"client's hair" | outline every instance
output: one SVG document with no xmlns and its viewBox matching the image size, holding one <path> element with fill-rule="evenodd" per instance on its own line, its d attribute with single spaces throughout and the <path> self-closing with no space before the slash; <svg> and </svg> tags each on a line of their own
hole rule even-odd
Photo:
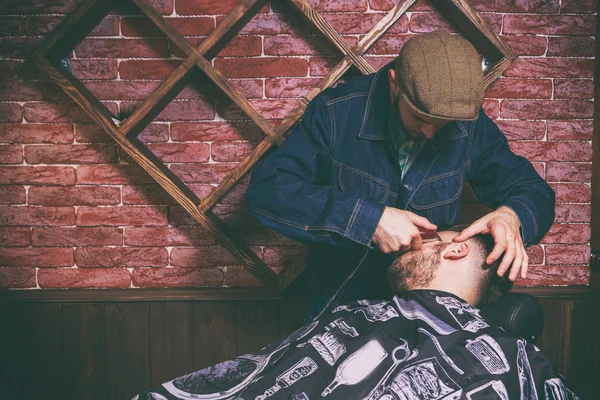
<svg viewBox="0 0 600 400">
<path fill-rule="evenodd" d="M 476 275 L 474 278 L 475 290 L 479 293 L 477 306 L 482 306 L 496 300 L 501 296 L 510 290 L 513 284 L 508 278 L 509 273 L 507 272 L 501 277 L 497 275 L 497 270 L 503 258 L 502 256 L 491 264 L 486 264 L 486 258 L 492 251 L 495 245 L 493 237 L 488 234 L 478 234 L 471 239 L 473 244 L 472 249 L 475 253 L 475 259 L 481 260 L 480 268 L 473 269 Z M 460 232 L 468 226 L 460 225 L 449 228 L 448 230 Z"/>
</svg>

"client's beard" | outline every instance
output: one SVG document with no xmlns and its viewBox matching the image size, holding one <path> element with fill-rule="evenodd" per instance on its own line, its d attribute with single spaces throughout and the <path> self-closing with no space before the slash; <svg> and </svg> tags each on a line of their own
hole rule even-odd
<svg viewBox="0 0 600 400">
<path fill-rule="evenodd" d="M 407 253 L 397 258 L 388 269 L 387 277 L 390 287 L 394 293 L 427 287 L 433 279 L 435 274 L 441 263 L 441 252 L 445 246 L 437 247 L 431 251 L 425 252 L 413 252 Z"/>
</svg>

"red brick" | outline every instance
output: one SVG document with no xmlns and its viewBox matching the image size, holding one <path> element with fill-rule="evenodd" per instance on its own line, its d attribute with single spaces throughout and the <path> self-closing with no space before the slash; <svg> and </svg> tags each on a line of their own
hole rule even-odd
<svg viewBox="0 0 600 400">
<path fill-rule="evenodd" d="M 215 164 L 193 165 L 172 165 L 171 169 L 184 183 L 201 183 L 205 184 L 214 183 L 220 183 L 234 166 L 236 164 L 220 163 Z"/>
<path fill-rule="evenodd" d="M 109 206 L 105 207 L 79 207 L 76 216 L 76 225 L 81 226 L 163 226 L 167 225 L 167 211 L 166 207 L 149 206 Z"/>
<path fill-rule="evenodd" d="M 215 68 L 221 72 L 226 78 L 242 78 L 265 77 L 290 76 L 306 76 L 308 69 L 308 64 L 306 60 L 298 58 L 253 58 L 249 59 L 219 59 L 215 60 Z"/>
<path fill-rule="evenodd" d="M 534 245 L 536 246 L 531 246 L 526 249 L 529 259 L 529 264 L 532 265 L 539 265 L 543 264 L 544 258 L 544 251 L 542 247 L 538 245 Z"/>
<path fill-rule="evenodd" d="M 521 36 L 504 36 L 502 37 L 511 48 L 520 56 L 543 56 L 546 52 L 548 44 L 548 37 L 525 35 Z"/>
<path fill-rule="evenodd" d="M 367 62 L 377 71 L 378 71 L 389 63 L 395 60 L 397 58 L 394 56 L 371 56 L 366 58 Z"/>
<path fill-rule="evenodd" d="M 221 247 L 198 247 L 192 248 L 176 247 L 171 250 L 171 265 L 177 267 L 203 267 L 226 266 L 236 266 L 240 265 L 240 261 L 233 257 L 229 251 Z"/>
<path fill-rule="evenodd" d="M 549 79 L 514 79 L 499 79 L 486 91 L 486 97 L 490 98 L 529 99 L 548 99 L 552 98 L 552 81 Z"/>
<path fill-rule="evenodd" d="M 168 265 L 168 252 L 166 248 L 114 247 L 109 248 L 103 247 L 82 247 L 75 250 L 75 258 L 76 262 L 79 267 L 163 267 Z"/>
<path fill-rule="evenodd" d="M 140 287 L 188 287 L 211 286 L 223 286 L 223 274 L 222 270 L 215 268 L 135 268 L 132 275 L 133 285 Z"/>
<path fill-rule="evenodd" d="M 561 0 L 561 13 L 596 13 L 596 0 Z"/>
<path fill-rule="evenodd" d="M 328 55 L 335 54 L 338 50 L 319 36 L 309 35 L 311 36 L 267 36 L 264 40 L 264 54 L 268 56 L 291 56 L 314 55 Z M 347 41 L 351 47 L 354 47 L 359 41 L 354 37 L 344 37 L 343 39 Z"/>
<path fill-rule="evenodd" d="M 182 62 L 179 60 L 126 60 L 119 63 L 119 74 L 122 79 L 148 79 L 165 80 Z"/>
<path fill-rule="evenodd" d="M 22 186 L 14 186 L 2 185 L 0 188 L 0 204 L 8 204 L 6 205 L 15 204 L 25 204 L 25 188 Z"/>
<path fill-rule="evenodd" d="M 544 179 L 546 178 L 545 165 L 545 163 L 541 162 L 532 162 L 532 165 L 538 174 L 539 175 Z"/>
<path fill-rule="evenodd" d="M 252 18 L 239 32 L 239 34 L 246 35 L 272 35 L 285 34 L 300 35 L 314 33 L 307 24 L 305 24 L 299 15 L 289 14 L 269 14 L 259 13 Z M 225 17 L 223 16 L 217 16 L 217 25 L 222 22 Z"/>
<path fill-rule="evenodd" d="M 556 214 L 555 223 L 589 223 L 591 219 L 591 206 L 588 204 L 556 204 Z"/>
<path fill-rule="evenodd" d="M 219 205 L 241 205 L 245 203 L 245 193 L 248 187 L 249 183 L 249 173 L 241 180 L 219 200 Z"/>
<path fill-rule="evenodd" d="M 591 235 L 591 227 L 587 224 L 573 224 L 569 225 L 565 224 L 554 224 L 541 242 L 545 244 L 568 244 L 572 243 L 579 244 L 584 244 L 589 242 Z"/>
<path fill-rule="evenodd" d="M 112 145 L 82 145 L 77 144 L 73 145 L 25 145 L 25 160 L 30 164 L 89 164 L 112 163 L 117 162 L 117 155 L 116 146 Z"/>
<path fill-rule="evenodd" d="M 121 246 L 123 243 L 123 228 L 101 227 L 66 227 L 64 228 L 33 228 L 32 233 L 32 246 L 47 246 L 68 247 L 91 246 Z"/>
<path fill-rule="evenodd" d="M 61 100 L 63 101 L 69 98 L 61 88 L 53 82 L 33 81 L 20 81 L 14 82 L 12 81 L 0 82 L 0 100 L 15 101 L 50 100 Z"/>
<path fill-rule="evenodd" d="M 28 16 L 26 20 L 25 29 L 26 36 L 46 36 L 65 18 L 62 16 L 57 16 L 37 15 L 35 16 Z M 92 30 L 88 36 L 115 36 L 119 35 L 119 17 L 112 15 L 108 15 Z"/>
<path fill-rule="evenodd" d="M 21 62 L 17 61 L 9 60 L 0 60 L 0 80 L 4 81 L 5 80 L 19 80 L 19 71 L 21 67 Z"/>
<path fill-rule="evenodd" d="M 212 100 L 225 101 L 229 101 L 228 97 L 213 83 L 207 81 L 206 77 L 195 80 L 194 79 L 174 98 L 179 99 L 203 99 L 208 98 Z M 263 98 L 263 83 L 261 79 L 228 79 L 228 83 L 242 94 L 246 99 L 259 98 Z"/>
<path fill-rule="evenodd" d="M 2 137 L 2 142 L 11 143 L 51 143 L 55 144 L 68 143 L 72 143 L 74 138 L 73 125 L 69 124 L 0 124 L 0 137 Z"/>
<path fill-rule="evenodd" d="M 163 15 L 171 15 L 174 10 L 174 0 L 148 0 L 147 2 Z M 118 4 L 114 12 L 120 15 L 142 14 L 141 10 L 134 5 L 133 2 L 122 2 Z"/>
<path fill-rule="evenodd" d="M 40 287 L 45 288 L 125 288 L 130 287 L 131 280 L 131 276 L 128 270 L 124 268 L 112 268 L 106 269 L 102 268 L 94 269 L 70 268 L 65 269 L 61 268 L 55 269 L 44 269 L 38 271 L 38 283 Z"/>
<path fill-rule="evenodd" d="M 265 88 L 266 96 L 270 98 L 300 98 L 305 96 L 312 89 L 317 86 L 320 81 L 318 78 L 268 78 L 265 83 Z"/>
<path fill-rule="evenodd" d="M 36 185 L 52 184 L 53 185 L 75 185 L 75 171 L 73 167 L 59 166 L 0 166 L 0 184 L 13 184 Z"/>
<path fill-rule="evenodd" d="M 309 58 L 309 75 L 313 77 L 318 76 L 324 76 L 340 61 L 338 57 L 327 57 L 313 56 Z M 371 59 L 368 59 L 369 63 L 371 63 Z"/>
<path fill-rule="evenodd" d="M 21 206 L 17 207 L 13 206 L 0 206 L 0 226 L 58 226 L 73 225 L 75 213 L 73 208 L 67 207 L 39 207 Z"/>
<path fill-rule="evenodd" d="M 3 38 L 2 43 L 2 54 L 3 58 L 8 59 L 29 59 L 34 53 L 42 39 L 40 38 L 26 38 L 22 37 L 20 38 Z"/>
<path fill-rule="evenodd" d="M 262 286 L 262 283 L 253 276 L 246 268 L 242 267 L 226 267 L 224 275 L 224 285 L 232 287 L 253 287 Z"/>
<path fill-rule="evenodd" d="M 237 0 L 224 0 L 217 2 L 210 0 L 178 0 L 176 6 L 176 13 L 179 15 L 203 15 L 226 14 L 232 11 L 235 6 L 239 3 Z M 270 7 L 266 4 L 259 12 L 268 12 Z"/>
<path fill-rule="evenodd" d="M 102 185 L 107 184 L 111 185 L 120 184 L 146 184 L 155 182 L 140 166 L 136 165 L 116 164 L 118 165 L 101 165 L 81 166 L 77 168 L 77 182 L 80 184 L 91 184 Z"/>
<path fill-rule="evenodd" d="M 572 57 L 593 57 L 595 54 L 595 43 L 593 37 L 548 37 L 549 42 L 547 56 Z"/>
<path fill-rule="evenodd" d="M 594 84 L 593 80 L 583 79 L 570 79 L 566 80 L 560 79 L 555 79 L 554 85 L 554 97 L 558 99 L 562 98 L 581 99 L 592 99 L 594 96 Z"/>
<path fill-rule="evenodd" d="M 97 125 L 93 124 L 77 124 L 75 137 L 78 143 L 114 143 L 114 140 Z M 166 142 L 169 138 L 169 128 L 168 124 L 162 123 L 151 123 L 138 137 L 142 143 L 156 142 Z"/>
<path fill-rule="evenodd" d="M 300 256 L 304 250 L 303 248 L 293 247 L 264 247 L 264 257 L 265 263 L 271 267 L 275 267 L 284 268 L 288 266 Z"/>
<path fill-rule="evenodd" d="M 286 116 L 298 106 L 300 100 L 290 99 L 285 100 L 252 100 L 251 103 L 263 118 L 268 119 L 282 119 Z M 228 120 L 235 120 L 246 119 L 248 118 L 244 112 L 233 103 L 219 103 L 217 111 L 222 118 Z"/>
<path fill-rule="evenodd" d="M 516 119 L 579 119 L 592 118 L 594 113 L 593 102 L 585 100 L 503 100 L 500 109 L 501 118 Z"/>
<path fill-rule="evenodd" d="M 249 212 L 245 204 L 224 204 L 218 203 L 212 210 L 215 214 L 218 217 L 227 225 L 236 231 L 242 228 L 242 227 L 247 228 L 260 226 L 260 224 Z M 177 208 L 171 207 L 172 211 Z M 183 222 L 183 217 L 179 219 Z M 185 225 L 191 225 L 186 223 Z"/>
<path fill-rule="evenodd" d="M 257 141 L 262 138 L 262 132 L 257 126 L 249 122 L 226 123 L 222 122 L 177 122 L 171 124 L 171 134 L 173 141 L 180 141 L 184 142 L 191 141 L 220 141 L 243 140 Z"/>
<path fill-rule="evenodd" d="M 158 86 L 160 82 L 144 82 L 136 81 L 122 80 L 117 82 L 111 81 L 104 81 L 84 82 L 85 86 L 100 100 L 145 100 Z"/>
<path fill-rule="evenodd" d="M 587 121 L 548 121 L 548 140 L 578 140 L 585 141 L 592 140 L 593 128 L 593 120 Z"/>
<path fill-rule="evenodd" d="M 29 189 L 28 200 L 29 204 L 34 205 L 68 206 L 118 205 L 121 200 L 121 195 L 120 188 L 116 187 L 90 186 L 62 187 L 32 187 Z"/>
<path fill-rule="evenodd" d="M 116 79 L 118 75 L 118 64 L 117 60 L 111 59 L 73 59 L 69 61 L 74 76 L 81 80 L 109 80 Z"/>
<path fill-rule="evenodd" d="M 28 247 L 31 243 L 31 233 L 29 227 L 0 227 L 0 247 Z"/>
<path fill-rule="evenodd" d="M 496 123 L 500 129 L 509 140 L 540 140 L 545 136 L 546 130 L 546 123 L 539 121 L 526 121 L 504 120 L 498 120 Z"/>
<path fill-rule="evenodd" d="M 162 144 L 149 144 L 148 147 L 152 153 L 154 153 L 163 163 L 196 163 L 209 161 L 210 154 L 209 145 L 205 143 L 187 143 L 183 144 L 173 143 L 166 143 Z"/>
<path fill-rule="evenodd" d="M 213 161 L 224 162 L 240 162 L 247 157 L 256 146 L 256 143 L 232 142 L 222 142 L 220 143 L 213 143 L 211 146 L 211 153 Z"/>
<path fill-rule="evenodd" d="M 180 227 L 178 228 L 127 228 L 125 235 L 125 244 L 131 246 L 207 246 L 214 245 L 216 242 L 213 236 L 204 229 L 200 227 Z"/>
<path fill-rule="evenodd" d="M 397 4 L 397 0 L 369 0 L 370 7 L 372 10 L 383 11 L 387 11 Z M 434 6 L 432 5 L 430 0 L 418 0 L 411 6 L 410 11 L 431 11 L 435 10 Z"/>
<path fill-rule="evenodd" d="M 4 248 L 0 249 L 0 265 L 4 267 L 63 267 L 72 266 L 74 260 L 72 248 L 56 248 L 47 247 L 43 248 Z"/>
<path fill-rule="evenodd" d="M 0 268 L 0 288 L 12 289 L 21 288 L 32 288 L 36 287 L 36 270 L 33 268 Z"/>
<path fill-rule="evenodd" d="M 566 246 L 556 245 L 546 245 L 546 265 L 559 265 L 582 264 L 589 265 L 590 259 L 590 249 L 589 245 L 570 245 Z"/>
<path fill-rule="evenodd" d="M 186 101 L 173 101 L 156 117 L 155 121 L 184 121 L 207 120 L 212 120 L 215 116 L 214 104 L 209 104 L 204 101 L 188 100 Z"/>
<path fill-rule="evenodd" d="M 505 15 L 504 19 L 503 34 L 526 34 L 567 35 L 571 36 L 576 35 L 590 36 L 595 35 L 595 30 L 596 22 L 594 16 L 578 15 L 550 15 L 546 16 L 542 15 L 533 14 L 529 15 Z"/>
<path fill-rule="evenodd" d="M 0 122 L 22 122 L 22 116 L 21 105 L 14 103 L 0 103 Z"/>
<path fill-rule="evenodd" d="M 592 153 L 592 149 L 590 144 L 586 142 L 530 142 L 520 141 L 510 143 L 511 149 L 517 154 L 527 158 L 531 161 L 591 161 Z"/>
<path fill-rule="evenodd" d="M 554 190 L 556 194 L 556 203 L 587 203 L 591 201 L 591 188 L 588 184 L 580 183 L 551 183 L 550 185 Z"/>
<path fill-rule="evenodd" d="M 499 115 L 500 105 L 499 106 L 499 101 L 495 100 L 493 100 L 485 99 L 482 107 L 485 113 L 492 119 L 497 119 Z"/>
<path fill-rule="evenodd" d="M 23 117 L 29 122 L 42 122 L 46 123 L 51 122 L 90 122 L 91 119 L 84 110 L 74 103 L 68 102 L 32 102 L 24 104 L 23 108 Z M 116 113 L 116 104 L 113 103 L 106 104 L 111 112 Z M 9 121 L 13 122 L 17 121 Z"/>
<path fill-rule="evenodd" d="M 527 279 L 524 280 L 520 279 L 516 281 L 516 285 L 520 286 L 535 285 L 586 285 L 589 283 L 590 271 L 588 266 L 540 266 L 530 268 L 528 272 Z"/>
<path fill-rule="evenodd" d="M 219 57 L 245 57 L 260 56 L 262 52 L 262 38 L 259 36 L 235 36 L 222 48 L 218 54 Z"/>
<path fill-rule="evenodd" d="M 169 56 L 169 52 L 166 39 L 112 39 L 86 38 L 74 49 L 75 53 L 78 58 L 165 58 Z"/>
<path fill-rule="evenodd" d="M 372 13 L 345 13 L 327 14 L 323 15 L 323 17 L 338 33 L 347 35 L 354 34 L 368 34 L 372 29 L 382 18 L 382 14 Z M 401 33 L 407 33 L 409 24 L 408 19 L 404 14 L 392 26 L 387 32 L 396 34 Z"/>
<path fill-rule="evenodd" d="M 589 78 L 593 77 L 594 65 L 594 60 L 585 58 L 519 58 L 512 64 L 510 68 L 505 71 L 504 75 L 508 77 L 514 76 L 521 77 L 528 77 L 539 78 L 543 77 L 556 78 Z"/>
<path fill-rule="evenodd" d="M 592 165 L 589 163 L 547 163 L 547 180 L 551 182 L 591 182 L 592 172 Z"/>
<path fill-rule="evenodd" d="M 70 13 L 79 2 L 75 0 L 47 0 L 49 1 L 35 0 L 25 2 L 20 0 L 3 0 L 3 7 L 0 13 L 5 14 L 21 15 L 28 14 L 63 14 Z"/>
<path fill-rule="evenodd" d="M 20 17 L 0 17 L 0 36 L 4 37 L 17 36 L 24 36 L 24 19 Z"/>
<path fill-rule="evenodd" d="M 23 161 L 23 146 L 19 145 L 0 145 L 0 164 L 21 164 Z"/>
<path fill-rule="evenodd" d="M 380 39 L 376 41 L 373 45 L 367 52 L 367 54 L 384 55 L 397 55 L 402 47 L 406 41 L 412 37 L 412 35 L 401 35 L 385 33 Z"/>
<path fill-rule="evenodd" d="M 188 17 L 186 18 L 165 18 L 182 36 L 207 36 L 215 27 L 215 22 L 213 17 Z M 121 32 L 124 37 L 165 37 L 162 32 L 151 20 L 146 17 L 125 17 L 121 19 Z"/>
</svg>

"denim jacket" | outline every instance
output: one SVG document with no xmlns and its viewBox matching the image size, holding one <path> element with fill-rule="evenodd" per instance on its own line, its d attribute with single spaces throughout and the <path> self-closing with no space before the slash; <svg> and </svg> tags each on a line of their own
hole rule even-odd
<svg viewBox="0 0 600 400">
<path fill-rule="evenodd" d="M 482 111 L 476 121 L 455 121 L 442 128 L 432 140 L 427 140 L 403 177 L 388 142 L 387 115 L 390 105 L 388 70 L 394 65 L 390 63 L 377 73 L 353 79 L 323 92 L 310 102 L 302 120 L 293 127 L 288 138 L 282 146 L 268 153 L 253 168 L 251 182 L 246 194 L 248 204 L 255 217 L 266 225 L 298 241 L 310 243 L 307 269 L 314 270 L 313 264 L 327 264 L 317 268 L 336 269 L 332 264 L 351 263 L 346 257 L 356 247 L 372 247 L 371 240 L 385 207 L 389 206 L 410 211 L 427 218 L 439 227 L 457 224 L 461 218 L 461 194 L 464 182 L 469 182 L 482 203 L 494 209 L 504 205 L 514 210 L 519 217 L 523 240 L 526 246 L 538 243 L 554 221 L 554 192 L 525 158 L 515 155 L 509 148 L 507 140 L 494 122 Z M 319 249 L 319 256 L 311 256 L 311 249 Z"/>
</svg>

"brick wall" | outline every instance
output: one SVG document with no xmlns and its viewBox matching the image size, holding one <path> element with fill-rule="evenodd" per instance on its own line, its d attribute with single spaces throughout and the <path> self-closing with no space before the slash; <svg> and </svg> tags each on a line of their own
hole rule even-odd
<svg viewBox="0 0 600 400">
<path fill-rule="evenodd" d="M 0 11 L 0 288 L 149 287 L 180 286 L 246 286 L 258 284 L 242 267 L 180 208 L 59 89 L 25 59 L 38 43 L 79 1 L 7 0 Z M 557 221 L 541 244 L 528 250 L 533 264 L 528 279 L 520 284 L 587 284 L 589 277 L 589 261 L 594 51 L 596 1 L 590 0 L 468 0 L 521 57 L 489 91 L 484 107 L 503 129 L 515 152 L 529 158 L 557 192 Z M 280 120 L 341 57 L 279 1 L 265 7 L 216 57 L 213 64 L 269 119 Z M 261 138 L 261 133 L 205 79 L 198 75 L 139 137 L 201 197 L 209 193 L 223 177 Z M 115 113 L 137 106 L 181 62 L 182 52 L 161 36 L 151 22 L 127 5 L 110 14 L 69 56 L 73 73 Z M 246 183 L 241 183 L 215 207 L 215 213 L 238 231 L 255 252 L 277 271 L 301 250 L 296 243 L 261 227 L 249 217 L 242 201 Z M 193 43 L 199 43 L 232 8 L 237 0 L 153 0 L 164 15 Z M 314 0 L 318 10 L 352 45 L 358 42 L 395 2 L 391 0 Z M 427 1 L 420 0 L 370 50 L 367 58 L 376 69 L 390 61 L 410 35 L 438 28 L 452 29 Z"/>
</svg>

